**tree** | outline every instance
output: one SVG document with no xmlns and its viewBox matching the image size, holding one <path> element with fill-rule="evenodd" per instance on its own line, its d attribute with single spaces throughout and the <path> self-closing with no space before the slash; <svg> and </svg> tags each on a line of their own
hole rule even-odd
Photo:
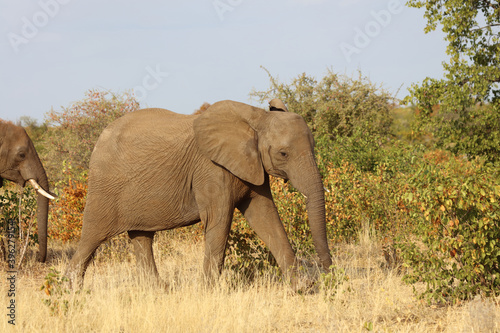
<svg viewBox="0 0 500 333">
<path fill-rule="evenodd" d="M 409 90 L 410 94 L 404 102 L 415 104 L 420 111 L 418 118 L 420 129 L 430 131 L 437 140 L 437 145 L 455 152 L 478 156 L 484 156 L 493 161 L 500 159 L 500 37 L 500 5 L 498 1 L 482 0 L 426 0 L 409 0 L 408 6 L 418 8 L 425 8 L 424 16 L 427 20 L 426 33 L 434 30 L 440 25 L 448 45 L 446 51 L 450 58 L 448 62 L 443 63 L 444 75 L 442 79 L 427 78 L 419 85 L 413 84 Z"/>
<path fill-rule="evenodd" d="M 44 144 L 43 139 L 48 128 L 47 124 L 39 124 L 37 119 L 27 116 L 21 116 L 16 123 L 18 126 L 22 126 L 26 131 L 28 135 L 32 141 L 38 154 L 42 156 L 49 149 Z"/>
<path fill-rule="evenodd" d="M 352 78 L 329 71 L 319 82 L 305 73 L 300 75 L 289 84 L 279 82 L 265 69 L 269 75 L 271 86 L 267 91 L 254 91 L 250 94 L 256 98 L 263 104 L 274 98 L 280 98 L 287 106 L 290 111 L 300 114 L 306 121 L 317 138 L 320 136 L 335 139 L 341 137 L 350 137 L 359 133 L 366 135 L 385 135 L 389 133 L 392 120 L 389 113 L 394 104 L 395 100 L 388 92 L 370 82 L 368 78 L 363 77 L 360 72 L 357 78 Z"/>
<path fill-rule="evenodd" d="M 85 98 L 72 104 L 68 107 L 63 107 L 61 111 L 50 110 L 46 115 L 50 127 L 46 137 L 47 144 L 51 148 L 44 160 L 48 161 L 49 165 L 45 167 L 50 169 L 49 174 L 61 176 L 59 171 L 62 167 L 64 161 L 69 163 L 71 167 L 75 168 L 77 173 L 81 169 L 87 170 L 92 152 L 95 144 L 100 134 L 109 123 L 129 112 L 136 111 L 139 107 L 139 103 L 132 95 L 126 92 L 121 94 L 117 94 L 107 91 L 90 90 L 85 93 Z"/>
</svg>

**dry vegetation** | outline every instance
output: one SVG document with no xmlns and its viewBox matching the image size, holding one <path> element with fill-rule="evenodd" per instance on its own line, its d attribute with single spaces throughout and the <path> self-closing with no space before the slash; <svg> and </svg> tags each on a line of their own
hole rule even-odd
<svg viewBox="0 0 500 333">
<path fill-rule="evenodd" d="M 40 264 L 34 261 L 34 253 L 29 254 L 17 276 L 16 295 L 16 330 L 28 332 L 329 332 L 500 332 L 500 298 L 480 299 L 454 306 L 430 306 L 415 299 L 411 286 L 403 284 L 397 269 L 385 268 L 381 248 L 367 232 L 361 235 L 359 243 L 339 245 L 334 248 L 334 258 L 339 282 L 336 288 L 328 287 L 328 283 L 311 268 L 302 272 L 319 279 L 314 293 L 301 295 L 294 293 L 271 272 L 250 282 L 232 271 L 226 269 L 217 286 L 208 288 L 203 282 L 201 271 L 203 252 L 203 242 L 196 242 L 169 232 L 161 233 L 155 243 L 155 253 L 161 276 L 169 282 L 169 287 L 162 290 L 136 278 L 135 262 L 126 237 L 120 237 L 100 248 L 94 262 L 87 272 L 84 291 L 67 293 L 65 284 L 52 283 L 50 297 L 41 288 L 51 267 L 63 272 L 76 244 L 58 245 L 51 242 L 48 264 Z M 8 304 L 5 268 L 3 268 L 1 290 L 3 306 Z M 4 315 L 0 325 L 0 332 L 14 331 Z"/>
</svg>

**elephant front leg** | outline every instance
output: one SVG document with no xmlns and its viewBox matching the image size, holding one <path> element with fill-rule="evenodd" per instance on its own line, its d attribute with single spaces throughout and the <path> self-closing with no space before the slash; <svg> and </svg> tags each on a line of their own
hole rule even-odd
<svg viewBox="0 0 500 333">
<path fill-rule="evenodd" d="M 137 269 L 139 278 L 147 280 L 152 278 L 155 284 L 163 285 L 164 284 L 160 278 L 157 269 L 154 258 L 152 246 L 153 241 L 155 232 L 141 231 L 134 230 L 132 231 L 128 231 L 128 234 L 131 239 L 133 245 L 137 263 Z"/>
<path fill-rule="evenodd" d="M 290 277 L 293 290 L 301 289 L 299 281 L 297 279 L 296 258 L 285 231 L 276 208 L 274 204 L 270 190 L 267 189 L 242 203 L 236 207 L 243 213 L 250 226 L 265 243 L 273 255 L 284 274 Z"/>
<path fill-rule="evenodd" d="M 206 223 L 205 230 L 205 244 L 204 267 L 204 271 L 205 277 L 208 283 L 212 284 L 220 274 L 223 267 L 225 256 L 225 251 L 232 220 L 232 215 L 234 208 L 231 209 L 231 210 L 221 214 L 220 211 L 217 217 L 210 217 L 210 213 L 201 219 Z"/>
</svg>

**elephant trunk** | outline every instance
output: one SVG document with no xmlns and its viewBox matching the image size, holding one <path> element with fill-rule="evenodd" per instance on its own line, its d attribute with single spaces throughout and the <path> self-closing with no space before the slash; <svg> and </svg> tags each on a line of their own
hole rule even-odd
<svg viewBox="0 0 500 333">
<path fill-rule="evenodd" d="M 39 252 L 36 259 L 40 262 L 45 262 L 47 255 L 47 229 L 48 221 L 49 197 L 53 199 L 53 198 L 49 193 L 49 185 L 47 176 L 44 168 L 37 154 L 31 165 L 32 166 L 24 177 L 37 190 L 37 216 L 38 232 Z"/>
<path fill-rule="evenodd" d="M 320 184 L 321 190 L 314 190 L 307 198 L 307 208 L 311 232 L 314 244 L 320 260 L 321 264 L 324 269 L 328 269 L 332 264 L 327 238 L 325 214 L 325 204 L 323 188 L 323 183 Z"/>
<path fill-rule="evenodd" d="M 312 153 L 303 159 L 300 170 L 302 170 L 299 174 L 308 176 L 296 178 L 291 178 L 292 183 L 307 199 L 306 203 L 309 219 L 309 224 L 315 248 L 320 259 L 321 265 L 324 269 L 329 269 L 332 264 L 327 238 L 326 226 L 324 190 L 322 179 Z"/>
<path fill-rule="evenodd" d="M 37 205 L 38 240 L 39 244 L 39 252 L 36 259 L 40 262 L 45 262 L 47 255 L 47 231 L 48 213 L 49 199 L 38 192 Z"/>
</svg>

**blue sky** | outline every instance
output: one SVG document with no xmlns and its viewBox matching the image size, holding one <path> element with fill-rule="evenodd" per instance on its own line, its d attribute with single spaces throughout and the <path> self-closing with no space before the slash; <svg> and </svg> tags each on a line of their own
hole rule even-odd
<svg viewBox="0 0 500 333">
<path fill-rule="evenodd" d="M 445 45 L 442 32 L 424 33 L 423 11 L 403 6 L 406 1 L 392 0 L 278 0 L 274 1 L 252 0 L 194 0 L 190 1 L 74 0 L 0 0 L 0 118 L 14 121 L 24 114 L 42 121 L 46 112 L 53 108 L 57 110 L 83 98 L 85 91 L 95 88 L 119 92 L 134 90 L 143 107 L 162 107 L 181 113 L 191 113 L 203 103 L 227 99 L 256 104 L 249 96 L 251 89 L 264 90 L 269 87 L 269 79 L 262 66 L 281 81 L 288 82 L 303 72 L 320 80 L 329 70 L 351 76 L 359 70 L 373 82 L 395 94 L 401 86 L 398 97 L 404 97 L 410 84 L 422 81 L 426 77 L 442 78 L 442 62 L 446 60 Z"/>
</svg>

